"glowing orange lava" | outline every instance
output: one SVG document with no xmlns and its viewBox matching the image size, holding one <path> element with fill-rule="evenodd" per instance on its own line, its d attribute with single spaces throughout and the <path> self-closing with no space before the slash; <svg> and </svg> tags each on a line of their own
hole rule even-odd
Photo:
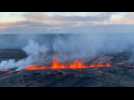
<svg viewBox="0 0 134 100">
<path fill-rule="evenodd" d="M 48 70 L 48 67 L 44 66 L 34 65 L 30 65 L 31 66 L 27 66 L 25 69 L 25 70 L 32 71 L 39 71 L 44 70 Z"/>
<path fill-rule="evenodd" d="M 112 66 L 112 65 L 108 63 L 104 64 L 92 64 L 88 65 L 84 64 L 81 60 L 76 60 L 70 64 L 65 64 L 61 63 L 59 59 L 55 58 L 54 58 L 52 62 L 51 66 L 47 66 L 35 65 L 31 65 L 26 67 L 25 70 L 30 71 L 40 71 L 55 70 L 78 70 L 82 69 L 95 68 L 108 68 Z"/>
<path fill-rule="evenodd" d="M 66 68 L 64 64 L 61 63 L 59 59 L 55 58 L 54 58 L 52 62 L 52 64 L 50 68 L 53 70 L 61 70 Z"/>
</svg>

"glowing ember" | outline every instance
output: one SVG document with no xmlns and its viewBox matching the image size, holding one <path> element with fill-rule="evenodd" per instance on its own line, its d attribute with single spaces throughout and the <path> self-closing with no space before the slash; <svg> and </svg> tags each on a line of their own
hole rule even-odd
<svg viewBox="0 0 134 100">
<path fill-rule="evenodd" d="M 30 71 L 39 71 L 54 70 L 77 70 L 91 68 L 108 68 L 112 66 L 112 65 L 108 63 L 104 64 L 94 64 L 88 65 L 84 64 L 81 60 L 75 60 L 73 63 L 69 64 L 62 64 L 59 59 L 53 59 L 51 66 L 46 66 L 32 65 L 26 67 L 25 70 Z"/>
</svg>

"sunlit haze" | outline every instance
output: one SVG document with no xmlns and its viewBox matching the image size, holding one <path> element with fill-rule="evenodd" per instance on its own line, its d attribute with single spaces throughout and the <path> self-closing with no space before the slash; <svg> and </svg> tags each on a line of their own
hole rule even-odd
<svg viewBox="0 0 134 100">
<path fill-rule="evenodd" d="M 130 30 L 130 27 L 133 26 L 134 22 L 134 13 L 132 12 L 0 12 L 0 33 L 23 33 L 63 33 L 84 32 L 91 32 L 91 29 L 93 33 L 94 32 L 93 30 L 97 28 L 98 30 L 99 27 L 104 28 L 106 27 L 112 28 L 116 26 L 118 26 L 118 29 L 116 29 L 121 31 L 122 32 L 124 30 L 121 30 L 123 25 L 127 26 L 124 28 L 125 31 Z M 105 31 L 107 31 L 107 28 L 106 29 Z M 133 32 L 134 30 L 134 29 L 132 30 Z"/>
</svg>

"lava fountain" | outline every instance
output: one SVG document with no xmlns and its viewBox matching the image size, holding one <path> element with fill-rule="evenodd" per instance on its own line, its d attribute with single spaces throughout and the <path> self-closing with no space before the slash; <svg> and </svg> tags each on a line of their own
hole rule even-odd
<svg viewBox="0 0 134 100">
<path fill-rule="evenodd" d="M 89 64 L 84 64 L 82 60 L 76 60 L 71 63 L 67 64 L 66 64 L 61 63 L 61 62 L 59 59 L 55 58 L 51 61 L 53 62 L 49 65 L 51 66 L 47 66 L 35 65 L 30 65 L 25 68 L 26 71 L 43 71 L 52 70 L 56 71 L 63 70 L 79 70 L 83 69 L 96 68 L 108 68 L 112 66 L 113 65 L 109 63 L 101 64 L 103 63 L 93 64 L 87 65 Z"/>
</svg>

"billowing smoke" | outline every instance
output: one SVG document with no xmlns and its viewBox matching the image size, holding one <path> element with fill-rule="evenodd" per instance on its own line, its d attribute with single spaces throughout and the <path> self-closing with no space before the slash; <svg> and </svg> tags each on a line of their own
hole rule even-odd
<svg viewBox="0 0 134 100">
<path fill-rule="evenodd" d="M 70 61 L 76 59 L 80 59 L 89 60 L 94 57 L 98 55 L 106 54 L 111 53 L 116 53 L 125 51 L 132 52 L 131 61 L 133 61 L 134 47 L 134 38 L 133 34 L 124 34 L 112 33 L 114 34 L 106 33 L 100 33 L 102 34 L 96 33 L 91 33 L 89 34 L 55 34 L 51 35 L 53 34 L 31 36 L 17 36 L 16 40 L 18 40 L 13 43 L 22 44 L 19 49 L 22 49 L 27 53 L 28 57 L 20 60 L 18 61 L 13 60 L 15 59 L 11 59 L 7 61 L 1 61 L 0 65 L 0 69 L 3 70 L 5 70 L 9 68 L 13 68 L 15 67 L 19 70 L 24 68 L 29 65 L 33 64 L 44 65 L 50 64 L 50 63 L 52 60 L 53 56 L 57 56 L 61 61 Z M 20 45 L 16 46 L 17 47 Z"/>
<path fill-rule="evenodd" d="M 29 65 L 34 64 L 40 64 L 47 61 L 45 61 L 45 56 L 47 59 L 47 55 L 46 57 L 45 55 L 47 51 L 47 48 L 43 45 L 39 45 L 39 44 L 32 40 L 30 40 L 27 46 L 26 46 L 22 49 L 27 53 L 28 57 L 20 60 L 18 61 L 13 60 L 15 59 L 11 59 L 6 61 L 2 61 L 0 64 L 0 68 L 1 70 L 5 70 L 16 67 L 18 71 L 19 70 L 22 69 Z"/>
</svg>

